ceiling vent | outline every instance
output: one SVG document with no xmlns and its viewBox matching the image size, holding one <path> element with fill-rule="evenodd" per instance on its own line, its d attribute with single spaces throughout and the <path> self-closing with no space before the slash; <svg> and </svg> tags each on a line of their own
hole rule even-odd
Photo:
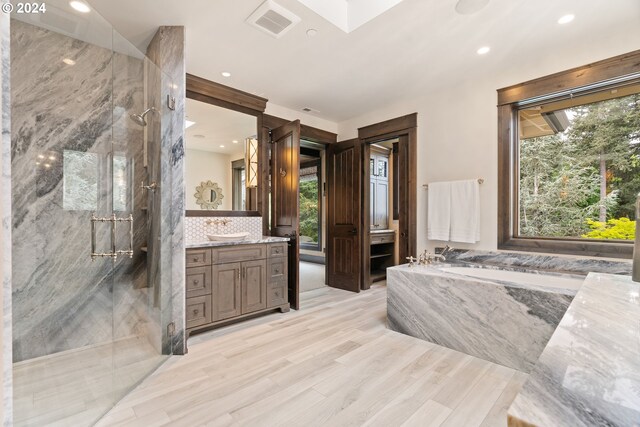
<svg viewBox="0 0 640 427">
<path fill-rule="evenodd" d="M 296 25 L 301 20 L 298 16 L 271 0 L 267 0 L 257 8 L 249 17 L 246 22 L 275 38 L 280 38 Z"/>
</svg>

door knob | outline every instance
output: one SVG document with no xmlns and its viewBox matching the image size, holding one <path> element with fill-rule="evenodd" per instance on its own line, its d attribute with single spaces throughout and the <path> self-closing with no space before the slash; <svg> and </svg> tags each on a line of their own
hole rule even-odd
<svg viewBox="0 0 640 427">
<path fill-rule="evenodd" d="M 353 228 L 350 232 L 350 234 L 357 235 L 358 233 L 358 232 L 357 228 Z"/>
</svg>

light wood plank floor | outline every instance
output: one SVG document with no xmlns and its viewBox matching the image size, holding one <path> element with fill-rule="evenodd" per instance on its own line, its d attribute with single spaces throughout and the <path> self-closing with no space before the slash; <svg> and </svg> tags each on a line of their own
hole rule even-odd
<svg viewBox="0 0 640 427">
<path fill-rule="evenodd" d="M 189 354 L 183 357 L 173 357 L 121 402 L 100 422 L 100 426 L 330 426 L 442 426 L 469 427 L 506 426 L 506 411 L 527 376 L 520 372 L 394 332 L 386 328 L 386 285 L 375 285 L 371 290 L 357 294 L 326 288 L 304 293 L 301 311 L 272 315 L 193 337 L 189 342 Z"/>
</svg>

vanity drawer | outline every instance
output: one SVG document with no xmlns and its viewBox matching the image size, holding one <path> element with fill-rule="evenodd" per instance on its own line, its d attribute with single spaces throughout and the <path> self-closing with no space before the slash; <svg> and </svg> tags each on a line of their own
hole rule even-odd
<svg viewBox="0 0 640 427">
<path fill-rule="evenodd" d="M 287 255 L 287 250 L 288 244 L 285 242 L 281 243 L 275 243 L 269 244 L 268 248 L 269 256 L 270 258 L 275 257 L 283 257 Z"/>
<path fill-rule="evenodd" d="M 212 249 L 212 254 L 211 259 L 213 264 L 219 264 L 236 262 L 249 261 L 267 258 L 266 245 L 263 244 L 259 245 L 242 245 L 226 246 Z"/>
<path fill-rule="evenodd" d="M 287 272 L 287 257 L 283 258 L 278 258 L 270 259 L 268 263 L 267 275 L 268 283 L 276 283 L 278 282 L 286 284 Z"/>
<path fill-rule="evenodd" d="M 288 301 L 288 292 L 286 284 L 267 284 L 267 308 L 277 307 L 286 304 Z"/>
<path fill-rule="evenodd" d="M 370 237 L 371 244 L 391 243 L 395 241 L 395 233 L 378 233 L 374 234 L 371 234 L 371 239 Z"/>
<path fill-rule="evenodd" d="M 186 269 L 186 297 L 189 298 L 211 294 L 211 267 L 192 267 Z"/>
<path fill-rule="evenodd" d="M 212 321 L 211 305 L 211 295 L 189 298 L 186 299 L 186 327 L 191 328 L 207 324 Z"/>
<path fill-rule="evenodd" d="M 198 267 L 202 266 L 211 265 L 211 249 L 206 248 L 204 249 L 187 249 L 186 254 L 186 267 Z"/>
</svg>

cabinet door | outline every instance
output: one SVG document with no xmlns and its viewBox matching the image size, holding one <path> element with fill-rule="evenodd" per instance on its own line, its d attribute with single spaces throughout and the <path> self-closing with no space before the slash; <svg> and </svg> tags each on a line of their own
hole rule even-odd
<svg viewBox="0 0 640 427">
<path fill-rule="evenodd" d="M 213 321 L 221 320 L 241 315 L 241 263 L 226 263 L 212 266 L 212 307 Z"/>
<path fill-rule="evenodd" d="M 267 295 L 266 282 L 267 284 L 266 260 L 257 260 L 242 263 L 242 314 L 248 313 L 267 308 Z"/>
<path fill-rule="evenodd" d="M 376 216 L 376 179 L 372 177 L 370 183 L 370 225 L 371 229 L 377 229 Z"/>
</svg>

